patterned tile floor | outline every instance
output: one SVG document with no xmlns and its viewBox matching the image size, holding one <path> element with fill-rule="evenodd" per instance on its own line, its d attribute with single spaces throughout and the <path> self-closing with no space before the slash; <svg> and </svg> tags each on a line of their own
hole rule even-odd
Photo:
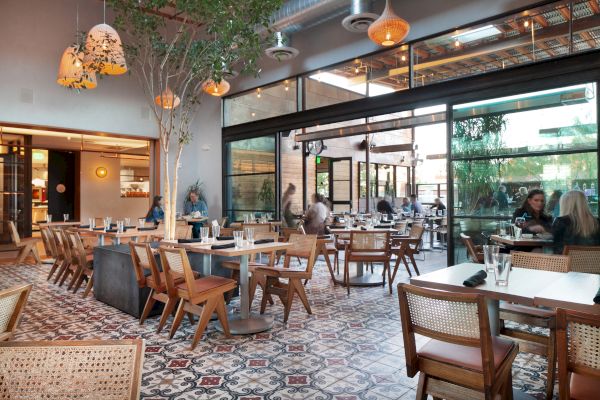
<svg viewBox="0 0 600 400">
<path fill-rule="evenodd" d="M 157 318 L 152 318 L 140 327 L 138 320 L 90 297 L 83 299 L 45 280 L 48 267 L 0 265 L 0 289 L 24 282 L 33 282 L 34 286 L 16 340 L 93 339 L 143 338 L 147 341 L 142 384 L 142 397 L 148 399 L 230 399 L 263 400 L 322 399 L 343 400 L 366 399 L 414 399 L 417 378 L 406 377 L 404 353 L 396 292 L 392 295 L 381 287 L 352 289 L 349 298 L 343 288 L 332 285 L 323 262 L 317 264 L 314 278 L 306 287 L 314 314 L 307 316 L 300 302 L 296 300 L 287 325 L 283 324 L 283 309 L 278 300 L 266 310 L 275 317 L 275 327 L 270 331 L 254 335 L 227 339 L 210 324 L 204 337 L 195 350 L 188 350 L 194 329 L 186 318 L 173 340 L 169 340 L 166 333 L 156 334 Z M 513 367 L 514 387 L 541 400 L 545 384 L 545 359 L 521 352 Z M 445 254 L 429 252 L 427 262 L 419 262 L 422 273 L 445 266 Z M 400 280 L 407 281 L 409 276 L 403 271 Z"/>
</svg>

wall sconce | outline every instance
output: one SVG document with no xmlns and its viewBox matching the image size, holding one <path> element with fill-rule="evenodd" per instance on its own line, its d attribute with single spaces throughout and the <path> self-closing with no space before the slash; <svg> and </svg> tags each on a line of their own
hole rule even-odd
<svg viewBox="0 0 600 400">
<path fill-rule="evenodd" d="M 98 167 L 95 172 L 97 177 L 101 178 L 105 178 L 107 175 L 107 169 L 104 167 Z"/>
</svg>

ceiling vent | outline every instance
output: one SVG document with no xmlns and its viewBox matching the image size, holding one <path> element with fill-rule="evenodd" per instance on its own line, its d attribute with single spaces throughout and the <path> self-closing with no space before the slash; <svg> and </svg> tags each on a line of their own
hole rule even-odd
<svg viewBox="0 0 600 400">
<path fill-rule="evenodd" d="M 268 48 L 264 51 L 267 56 L 273 59 L 280 61 L 285 61 L 290 60 L 294 58 L 299 54 L 299 50 L 288 45 L 289 41 L 288 37 L 282 32 L 275 32 L 273 36 L 273 41 L 274 45 Z"/>
<path fill-rule="evenodd" d="M 371 12 L 370 0 L 351 0 L 350 15 L 344 18 L 342 22 L 343 27 L 347 30 L 354 33 L 366 33 L 369 27 L 380 15 Z"/>
</svg>

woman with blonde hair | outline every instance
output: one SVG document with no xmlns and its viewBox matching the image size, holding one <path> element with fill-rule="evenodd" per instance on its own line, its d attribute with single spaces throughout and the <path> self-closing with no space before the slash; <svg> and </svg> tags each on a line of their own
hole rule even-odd
<svg viewBox="0 0 600 400">
<path fill-rule="evenodd" d="M 565 245 L 600 245 L 600 222 L 595 218 L 590 209 L 585 195 L 582 191 L 576 190 L 571 190 L 560 197 L 560 216 L 556 218 L 552 227 L 552 231 L 554 243 L 554 253 L 561 254 Z"/>
</svg>

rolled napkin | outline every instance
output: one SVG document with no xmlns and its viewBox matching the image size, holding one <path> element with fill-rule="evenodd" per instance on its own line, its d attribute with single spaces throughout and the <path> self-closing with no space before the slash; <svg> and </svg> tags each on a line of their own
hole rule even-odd
<svg viewBox="0 0 600 400">
<path fill-rule="evenodd" d="M 359 228 L 364 231 L 368 230 L 367 229 L 366 227 L 362 226 Z"/>
<path fill-rule="evenodd" d="M 329 235 L 319 235 L 318 234 L 317 239 L 329 239 L 332 237 Z"/>
<path fill-rule="evenodd" d="M 474 287 L 482 284 L 485 283 L 485 279 L 487 278 L 487 274 L 484 270 L 480 270 L 473 275 L 466 279 L 463 283 L 464 286 L 470 287 Z"/>
<path fill-rule="evenodd" d="M 272 239 L 259 239 L 254 241 L 254 244 L 259 244 L 272 243 L 275 241 Z"/>
<path fill-rule="evenodd" d="M 40 223 L 47 223 L 47 220 L 41 220 L 36 222 L 39 224 Z"/>
<path fill-rule="evenodd" d="M 217 240 L 234 240 L 234 237 L 232 236 L 219 236 L 218 235 Z"/>
<path fill-rule="evenodd" d="M 104 227 L 94 227 L 93 230 L 95 231 L 99 231 L 104 230 Z"/>
<path fill-rule="evenodd" d="M 119 231 L 116 229 L 107 229 L 106 232 L 115 233 Z"/>
<path fill-rule="evenodd" d="M 90 228 L 90 225 L 88 224 L 86 225 L 79 225 L 79 228 Z"/>
<path fill-rule="evenodd" d="M 211 249 L 220 249 L 235 248 L 235 244 L 233 243 L 228 243 L 230 244 L 217 245 L 213 245 L 212 244 Z"/>
<path fill-rule="evenodd" d="M 201 239 L 199 238 L 194 238 L 192 239 L 178 239 L 178 243 L 200 243 L 201 241 Z"/>
<path fill-rule="evenodd" d="M 388 224 L 389 225 L 378 225 L 374 226 L 374 228 L 379 229 L 388 229 L 392 226 Z"/>
<path fill-rule="evenodd" d="M 140 231 L 146 231 L 155 230 L 158 228 L 155 226 L 153 227 L 141 227 L 137 229 Z"/>
<path fill-rule="evenodd" d="M 124 226 L 124 229 L 135 229 L 136 227 L 135 225 L 132 225 L 128 226 Z"/>
<path fill-rule="evenodd" d="M 600 288 L 599 288 L 593 300 L 595 304 L 600 304 Z"/>
</svg>

